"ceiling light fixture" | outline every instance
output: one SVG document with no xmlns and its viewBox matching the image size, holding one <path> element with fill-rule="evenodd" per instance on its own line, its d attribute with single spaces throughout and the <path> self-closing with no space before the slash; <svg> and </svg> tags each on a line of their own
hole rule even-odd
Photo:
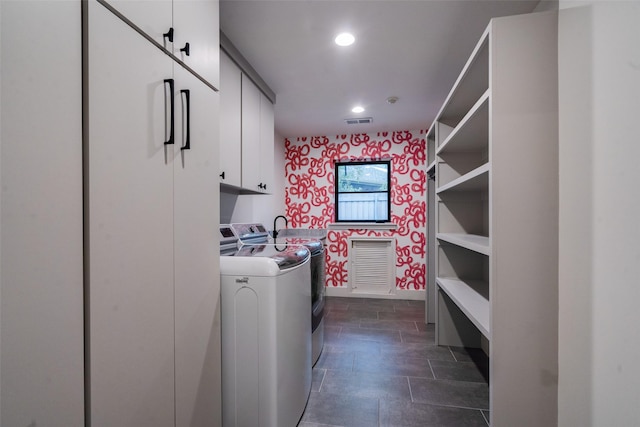
<svg viewBox="0 0 640 427">
<path fill-rule="evenodd" d="M 396 103 L 399 99 L 397 96 L 391 96 L 386 99 L 386 101 L 387 103 L 392 105 Z"/>
<path fill-rule="evenodd" d="M 334 40 L 337 45 L 342 46 L 348 46 L 354 43 L 355 39 L 355 38 L 352 34 L 348 33 L 340 33 Z"/>
<path fill-rule="evenodd" d="M 361 106 L 357 106 L 351 109 L 353 110 L 350 110 L 354 113 L 361 113 L 365 111 L 365 109 Z"/>
</svg>

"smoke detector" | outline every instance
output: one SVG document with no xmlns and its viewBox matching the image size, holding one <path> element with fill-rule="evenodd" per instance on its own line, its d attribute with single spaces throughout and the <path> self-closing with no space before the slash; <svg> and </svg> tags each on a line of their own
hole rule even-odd
<svg viewBox="0 0 640 427">
<path fill-rule="evenodd" d="M 387 103 L 392 105 L 396 103 L 399 99 L 397 96 L 391 96 L 386 99 L 386 101 Z"/>
</svg>

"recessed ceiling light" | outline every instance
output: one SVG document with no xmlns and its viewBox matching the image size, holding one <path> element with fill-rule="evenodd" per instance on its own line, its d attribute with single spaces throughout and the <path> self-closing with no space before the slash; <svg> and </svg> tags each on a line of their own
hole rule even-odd
<svg viewBox="0 0 640 427">
<path fill-rule="evenodd" d="M 351 109 L 353 110 L 350 110 L 354 113 L 361 113 L 365 111 L 365 109 L 361 106 L 357 106 Z"/>
<path fill-rule="evenodd" d="M 348 33 L 342 33 L 335 37 L 335 43 L 340 46 L 348 46 L 354 43 L 355 39 L 355 38 L 352 34 Z"/>
</svg>

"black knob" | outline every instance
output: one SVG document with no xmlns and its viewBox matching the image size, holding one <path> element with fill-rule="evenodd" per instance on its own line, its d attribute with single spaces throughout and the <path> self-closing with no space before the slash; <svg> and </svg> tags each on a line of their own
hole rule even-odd
<svg viewBox="0 0 640 427">
<path fill-rule="evenodd" d="M 173 39 L 174 31 L 172 27 L 170 27 L 168 31 L 168 32 L 163 34 L 163 38 L 168 38 L 169 43 L 170 42 L 173 42 Z"/>
<path fill-rule="evenodd" d="M 225 177 L 225 172 L 223 171 L 220 175 L 220 176 L 224 181 Z"/>
<path fill-rule="evenodd" d="M 182 52 L 184 52 L 186 56 L 189 56 L 190 54 L 190 46 L 188 42 L 187 42 L 184 47 L 179 50 Z"/>
</svg>

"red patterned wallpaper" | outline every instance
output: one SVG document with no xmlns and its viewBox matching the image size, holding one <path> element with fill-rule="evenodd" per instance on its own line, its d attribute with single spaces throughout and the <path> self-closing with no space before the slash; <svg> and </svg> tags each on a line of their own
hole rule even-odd
<svg viewBox="0 0 640 427">
<path fill-rule="evenodd" d="M 290 228 L 328 228 L 328 224 L 334 222 L 334 162 L 348 160 L 391 159 L 392 168 L 391 185 L 391 221 L 398 226 L 397 230 L 329 230 L 327 236 L 327 272 L 326 279 L 328 287 L 348 287 L 348 253 L 347 240 L 349 236 L 373 236 L 396 237 L 396 289 L 424 290 L 426 273 L 426 153 L 424 136 L 426 131 L 415 131 L 383 132 L 372 134 L 339 135 L 333 138 L 325 136 L 315 137 L 300 137 L 295 140 L 285 139 L 285 170 L 286 180 L 285 197 Z"/>
</svg>

